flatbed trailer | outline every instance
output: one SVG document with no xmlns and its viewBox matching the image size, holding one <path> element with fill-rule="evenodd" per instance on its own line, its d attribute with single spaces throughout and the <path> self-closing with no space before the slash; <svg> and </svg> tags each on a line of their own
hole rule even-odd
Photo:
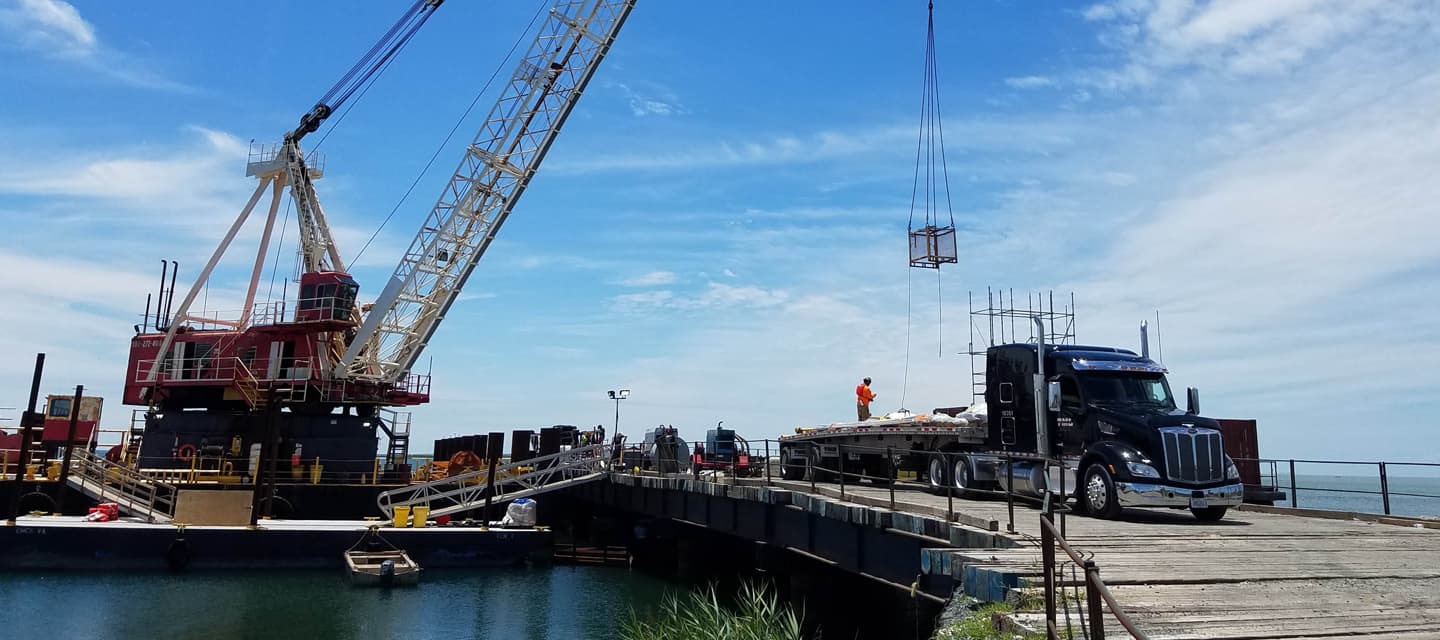
<svg viewBox="0 0 1440 640">
<path fill-rule="evenodd" d="M 833 481 L 837 473 L 860 474 L 877 482 L 886 483 L 895 479 L 899 471 L 912 471 L 932 478 L 931 482 L 943 484 L 952 463 L 939 452 L 956 453 L 984 449 L 989 427 L 983 422 L 978 423 L 936 412 L 899 418 L 835 423 L 825 426 L 796 428 L 796 433 L 780 437 L 779 454 L 782 478 L 792 480 Z"/>
</svg>

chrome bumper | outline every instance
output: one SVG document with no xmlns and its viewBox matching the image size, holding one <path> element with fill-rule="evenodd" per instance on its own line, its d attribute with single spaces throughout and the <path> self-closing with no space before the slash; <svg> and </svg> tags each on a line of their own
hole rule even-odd
<svg viewBox="0 0 1440 640">
<path fill-rule="evenodd" d="M 1244 488 L 1242 483 L 1197 490 L 1166 485 L 1124 482 L 1116 482 L 1116 490 L 1119 504 L 1123 507 L 1190 507 L 1192 498 L 1203 498 L 1210 507 L 1222 506 L 1227 507 L 1240 505 L 1243 501 Z"/>
</svg>

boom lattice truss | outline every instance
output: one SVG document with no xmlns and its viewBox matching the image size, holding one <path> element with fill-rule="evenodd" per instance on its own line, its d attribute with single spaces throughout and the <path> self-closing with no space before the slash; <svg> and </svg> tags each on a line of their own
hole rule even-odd
<svg viewBox="0 0 1440 640">
<path fill-rule="evenodd" d="M 333 373 L 334 377 L 395 383 L 408 373 L 528 184 L 633 7 L 635 0 L 558 0 L 516 69 L 445 189 Z"/>
</svg>

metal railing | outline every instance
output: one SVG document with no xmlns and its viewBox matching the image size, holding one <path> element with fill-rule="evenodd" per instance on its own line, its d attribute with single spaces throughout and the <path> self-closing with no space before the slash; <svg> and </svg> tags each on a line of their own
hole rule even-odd
<svg viewBox="0 0 1440 640">
<path fill-rule="evenodd" d="M 495 459 L 487 467 L 429 482 L 415 484 L 380 493 L 377 497 L 377 505 L 387 517 L 392 515 L 395 507 L 422 504 L 430 507 L 430 514 L 437 516 L 484 508 L 488 512 L 491 502 L 504 502 L 545 492 L 601 477 L 610 467 L 610 445 L 595 444 L 519 461 L 501 464 Z"/>
<path fill-rule="evenodd" d="M 1078 553 L 1065 539 L 1054 523 L 1053 514 L 1047 511 L 1040 514 L 1042 563 L 1044 575 L 1045 615 L 1047 639 L 1058 640 L 1062 637 L 1058 627 L 1059 608 L 1063 605 L 1066 619 L 1066 638 L 1074 638 L 1071 622 L 1071 606 L 1075 607 L 1074 618 L 1079 624 L 1082 636 L 1094 640 L 1105 640 L 1105 608 L 1131 637 L 1141 640 L 1148 640 L 1148 636 L 1141 631 L 1117 602 L 1101 578 L 1099 568 L 1093 560 Z M 1056 547 L 1065 552 L 1072 566 L 1083 569 L 1084 607 L 1079 606 L 1080 598 L 1057 598 L 1057 594 L 1063 594 L 1064 583 L 1062 563 L 1057 562 Z M 1072 573 L 1071 586 L 1079 586 Z"/>
<path fill-rule="evenodd" d="M 1288 489 L 1289 506 L 1293 508 L 1308 508 L 1367 513 L 1378 513 L 1373 509 L 1378 506 L 1380 515 L 1393 515 L 1392 501 L 1394 497 L 1434 501 L 1423 504 L 1431 506 L 1432 511 L 1413 515 L 1440 515 L 1440 489 L 1434 491 L 1396 490 L 1392 485 L 1392 478 L 1404 484 L 1415 480 L 1429 481 L 1440 487 L 1440 463 L 1298 459 L 1250 458 L 1236 458 L 1235 463 L 1253 463 L 1260 469 L 1258 489 Z M 1375 489 L 1338 486 L 1316 486 L 1300 479 L 1298 471 L 1314 470 L 1318 466 L 1372 470 L 1364 475 L 1336 475 L 1335 479 L 1353 482 L 1373 479 L 1378 483 Z M 1349 496 L 1371 496 L 1378 498 L 1379 504 L 1368 500 L 1349 505 L 1369 508 L 1336 509 L 1322 502 L 1314 506 L 1309 503 L 1302 504 L 1299 493 L 1303 491 L 1324 496 L 1330 495 L 1342 498 Z M 1433 474 L 1427 477 L 1405 476 L 1393 477 L 1391 472 L 1397 469 L 1413 470 L 1418 469 L 1432 470 Z"/>
<path fill-rule="evenodd" d="M 68 482 L 85 493 L 102 501 L 115 502 L 124 510 L 152 521 L 169 521 L 174 512 L 176 487 L 125 466 L 108 461 L 85 448 L 73 447 L 72 452 L 72 464 Z"/>
</svg>

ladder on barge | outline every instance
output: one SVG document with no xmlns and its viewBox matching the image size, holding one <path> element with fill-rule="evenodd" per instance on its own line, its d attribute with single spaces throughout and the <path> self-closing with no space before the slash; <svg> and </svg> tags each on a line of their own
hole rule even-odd
<svg viewBox="0 0 1440 640">
<path fill-rule="evenodd" d="M 549 455 L 495 465 L 494 470 L 493 488 L 489 469 L 482 469 L 383 492 L 377 496 L 377 505 L 387 518 L 393 517 L 396 506 L 429 505 L 431 517 L 459 513 L 483 507 L 487 501 L 500 504 L 597 480 L 608 474 L 611 448 L 604 443 L 574 448 Z"/>
<path fill-rule="evenodd" d="M 113 502 L 125 513 L 154 522 L 168 523 L 172 521 L 177 493 L 177 489 L 174 485 L 156 480 L 124 465 L 117 464 L 97 455 L 86 448 L 77 447 L 73 449 L 71 469 L 66 483 L 98 502 Z"/>
</svg>

